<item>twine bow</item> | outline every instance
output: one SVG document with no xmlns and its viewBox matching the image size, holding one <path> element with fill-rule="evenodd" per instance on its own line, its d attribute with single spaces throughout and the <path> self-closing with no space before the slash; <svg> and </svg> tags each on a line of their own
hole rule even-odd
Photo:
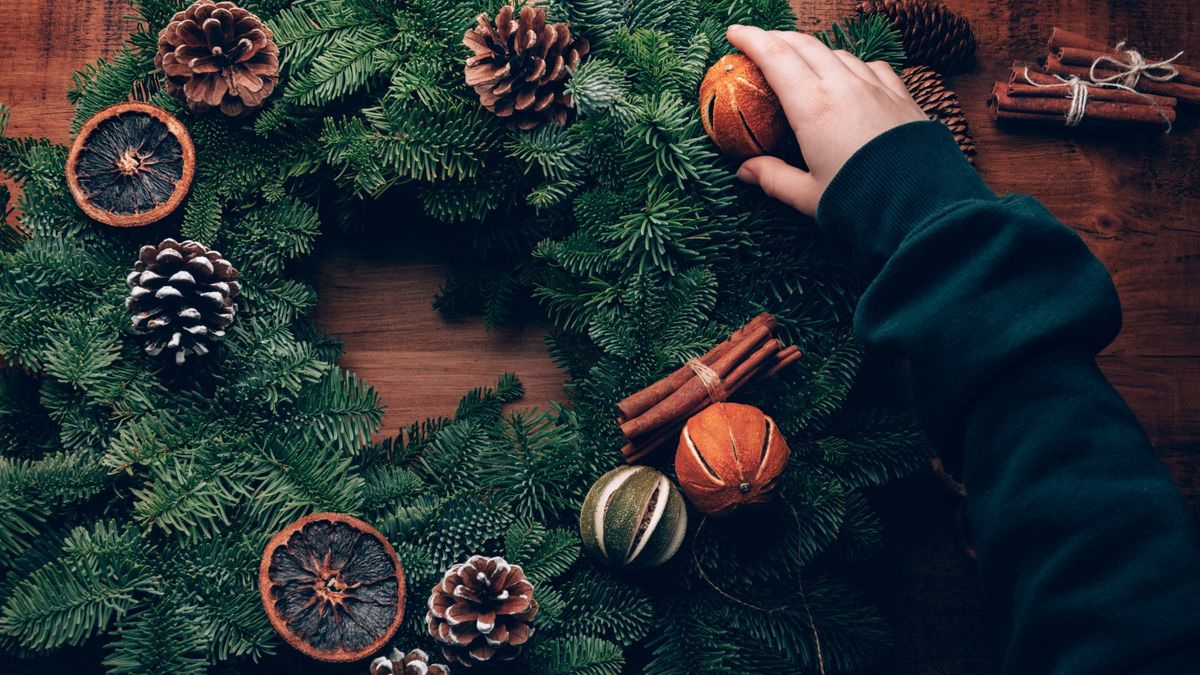
<svg viewBox="0 0 1200 675">
<path fill-rule="evenodd" d="M 1158 82 L 1165 82 L 1173 79 L 1179 75 L 1178 69 L 1172 64 L 1183 55 L 1183 51 L 1168 59 L 1151 63 L 1146 61 L 1145 57 L 1135 49 L 1125 49 L 1127 41 L 1121 41 L 1115 47 L 1115 51 L 1124 53 L 1125 60 L 1106 55 L 1099 57 L 1093 62 L 1089 71 L 1089 79 L 1096 84 L 1109 84 L 1118 83 L 1131 90 L 1136 87 L 1141 77 Z M 1107 77 L 1098 77 L 1096 70 L 1103 65 L 1115 68 L 1119 72 Z"/>
<path fill-rule="evenodd" d="M 1163 118 L 1167 125 L 1166 134 L 1170 134 L 1173 127 L 1171 120 L 1154 99 L 1145 93 L 1137 91 L 1133 86 L 1113 81 L 1088 81 L 1076 76 L 1065 78 L 1056 74 L 1052 75 L 1061 83 L 1055 84 L 1037 83 L 1030 78 L 1028 66 L 1024 68 L 1024 78 L 1027 83 L 1038 88 L 1067 88 L 1066 96 L 1070 99 L 1070 106 L 1065 114 L 1066 127 L 1076 127 L 1085 119 L 1089 97 L 1090 88 L 1101 88 L 1116 89 L 1129 92 L 1146 99 Z"/>
</svg>

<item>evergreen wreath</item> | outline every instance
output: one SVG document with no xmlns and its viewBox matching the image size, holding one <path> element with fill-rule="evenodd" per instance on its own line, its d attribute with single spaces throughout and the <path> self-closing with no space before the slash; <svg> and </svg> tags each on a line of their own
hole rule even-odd
<svg viewBox="0 0 1200 675">
<path fill-rule="evenodd" d="M 81 214 L 63 180 L 66 149 L 42 140 L 0 138 L 0 170 L 21 183 L 20 229 L 0 233 L 0 411 L 0 652 L 23 659 L 54 658 L 70 645 L 80 666 L 101 659 L 108 673 L 251 671 L 296 657 L 273 632 L 254 588 L 259 557 L 268 537 L 299 516 L 322 510 L 356 514 L 396 545 L 412 591 L 395 647 L 439 653 L 422 624 L 426 594 L 447 567 L 474 554 L 500 555 L 525 569 L 540 603 L 536 633 L 515 667 L 533 673 L 616 673 L 631 665 L 652 673 L 844 671 L 869 667 L 887 646 L 887 627 L 838 569 L 879 549 L 881 527 L 862 490 L 906 474 L 928 458 L 910 415 L 845 404 L 862 355 L 847 328 L 860 276 L 844 252 L 792 213 L 735 183 L 732 164 L 717 154 L 701 130 L 694 94 L 708 65 L 730 50 L 722 33 L 731 22 L 789 30 L 796 22 L 786 0 L 554 0 L 542 6 L 590 42 L 591 53 L 566 84 L 577 120 L 510 131 L 463 81 L 463 34 L 497 0 L 255 0 L 244 4 L 271 27 L 283 58 L 280 88 L 255 117 L 190 113 L 166 91 L 154 65 L 158 32 L 187 1 L 134 0 L 144 24 L 116 55 L 83 69 L 74 79 L 75 129 L 101 108 L 132 98 L 165 108 L 189 127 L 198 157 L 195 183 L 181 216 L 148 228 L 117 231 Z M 502 412 L 523 393 L 514 376 L 466 395 L 453 418 L 418 422 L 388 441 L 372 442 L 383 418 L 380 399 L 368 385 L 336 365 L 341 345 L 305 320 L 317 299 L 301 268 L 325 222 L 354 222 L 383 196 L 414 200 L 446 230 L 464 270 L 437 302 L 444 311 L 480 310 L 489 323 L 501 324 L 524 295 L 537 299 L 558 325 L 546 342 L 569 376 L 570 407 Z M 710 521 L 665 568 L 634 575 L 613 573 L 580 556 L 577 511 L 592 481 L 620 462 L 613 403 L 714 344 L 750 316 L 765 309 L 779 318 L 781 334 L 807 354 L 797 366 L 742 398 L 767 410 L 787 436 L 793 452 L 776 505 L 751 522 Z M 142 247 L 171 236 L 220 250 L 242 273 L 237 319 L 212 353 L 180 369 L 146 354 L 123 306 L 127 276 Z M 890 27 L 868 18 L 834 35 L 841 46 L 901 55 Z"/>
</svg>

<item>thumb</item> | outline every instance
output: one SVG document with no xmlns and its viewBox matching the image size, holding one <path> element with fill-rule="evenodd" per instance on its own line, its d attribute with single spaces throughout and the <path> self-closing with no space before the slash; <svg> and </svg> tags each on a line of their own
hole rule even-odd
<svg viewBox="0 0 1200 675">
<path fill-rule="evenodd" d="M 809 216 L 814 216 L 823 190 L 822 186 L 810 173 L 793 166 L 776 157 L 763 155 L 746 160 L 738 170 L 737 177 L 744 182 L 758 186 L 769 196 L 775 198 Z"/>
</svg>

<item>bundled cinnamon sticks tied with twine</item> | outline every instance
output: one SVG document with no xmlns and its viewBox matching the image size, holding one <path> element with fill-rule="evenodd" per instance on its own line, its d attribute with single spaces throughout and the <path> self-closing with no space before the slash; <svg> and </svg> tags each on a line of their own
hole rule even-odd
<svg viewBox="0 0 1200 675">
<path fill-rule="evenodd" d="M 702 356 L 692 359 L 666 377 L 626 398 L 617 405 L 619 425 L 626 441 L 621 451 L 627 463 L 634 463 L 662 446 L 675 443 L 683 426 L 689 418 L 713 403 L 722 401 L 757 378 L 773 376 L 803 356 L 796 346 L 785 346 L 773 334 L 777 321 L 767 312 L 755 317 L 724 341 Z"/>
<path fill-rule="evenodd" d="M 994 117 L 1001 121 L 1037 121 L 1076 126 L 1085 123 L 1128 125 L 1169 131 L 1175 122 L 1178 104 L 1200 105 L 1200 70 L 1178 63 L 1183 51 L 1164 59 L 1148 58 L 1121 42 L 1112 47 L 1061 28 L 1054 28 L 1049 39 L 1049 52 L 1041 65 L 1015 62 L 1006 81 L 997 82 L 988 101 Z"/>
</svg>

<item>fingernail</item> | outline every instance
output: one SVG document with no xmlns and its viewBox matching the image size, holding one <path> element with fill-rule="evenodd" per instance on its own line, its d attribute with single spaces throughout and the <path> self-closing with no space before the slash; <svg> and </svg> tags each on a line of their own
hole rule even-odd
<svg viewBox="0 0 1200 675">
<path fill-rule="evenodd" d="M 755 183 L 755 178 L 754 174 L 747 166 L 743 165 L 737 170 L 737 178 L 742 181 L 748 183 Z"/>
<path fill-rule="evenodd" d="M 739 24 L 732 24 L 730 25 L 729 25 L 727 30 L 730 32 L 743 28 L 743 26 Z"/>
</svg>

